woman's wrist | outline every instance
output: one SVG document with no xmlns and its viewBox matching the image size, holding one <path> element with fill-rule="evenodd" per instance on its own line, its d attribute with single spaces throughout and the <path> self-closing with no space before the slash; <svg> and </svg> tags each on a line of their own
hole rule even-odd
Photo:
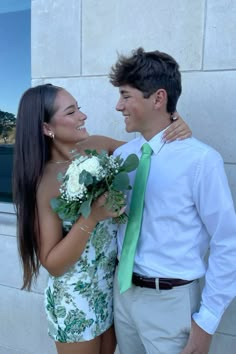
<svg viewBox="0 0 236 354">
<path fill-rule="evenodd" d="M 87 218 L 86 218 L 82 216 L 77 220 L 76 225 L 79 229 L 88 234 L 91 234 L 96 226 L 98 222 L 93 218 L 90 216 Z"/>
</svg>

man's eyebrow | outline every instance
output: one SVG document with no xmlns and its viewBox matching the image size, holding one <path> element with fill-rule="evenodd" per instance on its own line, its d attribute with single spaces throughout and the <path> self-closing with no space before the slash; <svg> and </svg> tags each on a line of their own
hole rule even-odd
<svg viewBox="0 0 236 354">
<path fill-rule="evenodd" d="M 121 89 L 120 92 L 120 94 L 125 94 L 129 93 L 129 91 L 124 89 Z"/>
</svg>

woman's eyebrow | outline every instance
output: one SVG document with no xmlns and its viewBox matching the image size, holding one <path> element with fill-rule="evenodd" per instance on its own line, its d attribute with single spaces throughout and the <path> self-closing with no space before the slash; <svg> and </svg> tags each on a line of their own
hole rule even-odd
<svg viewBox="0 0 236 354">
<path fill-rule="evenodd" d="M 65 111 L 71 108 L 75 108 L 77 104 L 78 103 L 70 105 L 63 110 L 64 111 Z"/>
</svg>

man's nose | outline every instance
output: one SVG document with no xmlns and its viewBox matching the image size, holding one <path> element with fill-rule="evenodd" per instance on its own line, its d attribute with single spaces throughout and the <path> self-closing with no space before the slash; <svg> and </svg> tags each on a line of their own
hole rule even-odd
<svg viewBox="0 0 236 354">
<path fill-rule="evenodd" d="M 116 110 L 118 111 L 122 111 L 124 106 L 120 98 L 118 102 L 117 101 Z"/>
</svg>

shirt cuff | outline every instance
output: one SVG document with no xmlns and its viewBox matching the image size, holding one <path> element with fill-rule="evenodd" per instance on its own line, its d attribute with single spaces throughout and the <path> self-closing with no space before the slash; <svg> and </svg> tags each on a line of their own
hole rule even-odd
<svg viewBox="0 0 236 354">
<path fill-rule="evenodd" d="M 192 315 L 193 319 L 197 324 L 200 327 L 206 332 L 209 334 L 213 335 L 215 332 L 218 326 L 221 319 L 217 317 L 211 312 L 203 305 L 202 305 L 199 312 Z"/>
</svg>

